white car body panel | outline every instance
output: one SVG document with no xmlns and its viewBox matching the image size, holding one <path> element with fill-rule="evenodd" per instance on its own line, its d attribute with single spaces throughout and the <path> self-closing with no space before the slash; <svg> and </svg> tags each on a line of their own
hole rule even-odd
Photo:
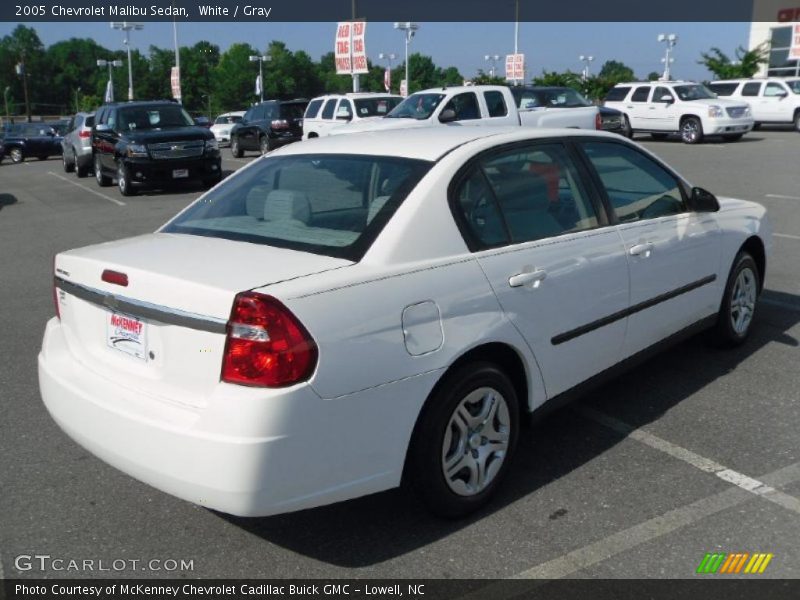
<svg viewBox="0 0 800 600">
<path fill-rule="evenodd" d="M 692 250 L 672 245 L 654 272 L 663 273 L 663 282 L 646 279 L 647 269 L 632 266 L 625 245 L 644 235 L 664 235 L 658 218 L 639 229 L 615 225 L 499 249 L 470 252 L 449 210 L 447 189 L 457 170 L 476 154 L 501 144 L 543 137 L 591 135 L 617 141 L 619 136 L 575 131 L 504 129 L 492 131 L 454 129 L 329 137 L 276 150 L 271 156 L 326 153 L 376 154 L 438 161 L 408 196 L 359 262 L 221 239 L 158 233 L 58 254 L 55 262 L 56 276 L 77 285 L 194 315 L 216 325 L 207 331 L 149 319 L 150 344 L 157 357 L 144 362 L 103 347 L 105 309 L 66 290 L 60 296 L 61 318 L 48 322 L 39 359 L 40 388 L 45 405 L 61 427 L 81 445 L 110 464 L 159 489 L 197 504 L 237 515 L 267 515 L 313 507 L 388 489 L 399 484 L 411 435 L 424 402 L 448 368 L 473 348 L 497 343 L 513 351 L 524 367 L 528 397 L 521 402 L 530 410 L 637 351 L 714 312 L 734 256 L 749 237 L 758 236 L 770 251 L 770 231 L 764 208 L 751 202 L 721 199 L 721 212 L 684 216 L 662 225 L 680 233 L 674 245 L 690 237 Z M 237 291 L 253 290 L 279 298 L 308 330 L 320 349 L 317 369 L 306 382 L 278 389 L 233 385 L 219 381 L 225 342 L 224 324 Z M 556 346 L 553 336 L 628 307 L 631 303 L 713 269 L 718 280 L 689 301 L 668 304 L 637 322 L 635 315 Z M 531 289 L 508 288 L 508 277 L 526 266 L 543 266 L 549 276 Z M 98 280 L 105 268 L 127 272 L 131 284 L 124 288 Z M 656 239 L 654 256 L 661 254 L 662 242 Z"/>
<path fill-rule="evenodd" d="M 210 127 L 210 130 L 217 140 L 220 143 L 224 145 L 230 142 L 230 135 L 235 123 L 215 124 Z M 243 117 L 245 113 L 244 111 L 233 111 L 235 112 L 226 113 L 217 117 L 217 118 L 224 117 L 230 117 L 234 116 Z"/>
</svg>

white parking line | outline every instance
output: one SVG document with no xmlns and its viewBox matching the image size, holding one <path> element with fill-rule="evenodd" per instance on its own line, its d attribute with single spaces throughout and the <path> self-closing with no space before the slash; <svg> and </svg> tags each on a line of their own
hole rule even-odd
<svg viewBox="0 0 800 600">
<path fill-rule="evenodd" d="M 770 198 L 784 199 L 791 200 L 800 200 L 800 197 L 794 196 L 785 195 L 777 194 L 765 194 L 765 197 Z"/>
<path fill-rule="evenodd" d="M 783 238 L 789 239 L 800 240 L 800 236 L 788 234 L 774 233 L 773 232 L 773 236 Z"/>
<path fill-rule="evenodd" d="M 87 187 L 78 182 L 68 178 L 60 175 L 51 171 L 48 171 L 48 174 L 58 178 L 66 182 L 74 185 L 90 193 L 121 206 L 125 206 L 126 203 L 106 195 L 102 193 Z"/>
<path fill-rule="evenodd" d="M 619 420 L 604 414 L 592 408 L 584 406 L 577 406 L 576 411 L 582 415 L 619 433 L 689 464 L 702 471 L 713 474 L 719 478 L 742 489 L 800 514 L 800 500 L 777 490 L 760 481 L 726 467 L 712 460 L 699 455 L 687 449 L 672 443 L 642 429 L 633 427 Z"/>
</svg>

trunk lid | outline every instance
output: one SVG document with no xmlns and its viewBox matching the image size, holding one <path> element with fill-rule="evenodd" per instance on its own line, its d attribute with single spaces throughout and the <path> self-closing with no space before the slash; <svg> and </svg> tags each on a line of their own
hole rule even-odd
<svg viewBox="0 0 800 600">
<path fill-rule="evenodd" d="M 125 386 L 179 405 L 201 407 L 219 381 L 225 342 L 225 328 L 236 293 L 351 265 L 350 261 L 257 244 L 181 234 L 155 233 L 70 251 L 57 255 L 55 265 L 61 321 L 71 354 L 88 368 Z M 107 270 L 126 274 L 128 286 L 105 282 L 102 273 Z"/>
</svg>

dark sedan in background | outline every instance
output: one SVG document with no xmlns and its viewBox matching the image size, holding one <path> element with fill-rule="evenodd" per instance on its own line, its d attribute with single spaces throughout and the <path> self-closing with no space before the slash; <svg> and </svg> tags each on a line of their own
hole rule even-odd
<svg viewBox="0 0 800 600">
<path fill-rule="evenodd" d="M 51 156 L 60 156 L 62 152 L 62 137 L 47 123 L 23 123 L 12 125 L 6 131 L 4 136 L 5 154 L 15 163 L 23 162 L 26 158 L 35 157 L 41 160 L 45 160 Z"/>
</svg>

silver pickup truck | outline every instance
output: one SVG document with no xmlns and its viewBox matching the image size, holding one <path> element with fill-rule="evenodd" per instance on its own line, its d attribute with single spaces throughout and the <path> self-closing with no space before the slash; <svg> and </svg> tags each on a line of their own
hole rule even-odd
<svg viewBox="0 0 800 600">
<path fill-rule="evenodd" d="M 330 131 L 331 136 L 355 132 L 430 126 L 513 126 L 559 128 L 599 129 L 602 125 L 598 107 L 592 105 L 576 91 L 570 88 L 540 87 L 517 87 L 478 85 L 428 89 L 412 94 L 385 116 L 356 124 L 344 123 Z"/>
</svg>

